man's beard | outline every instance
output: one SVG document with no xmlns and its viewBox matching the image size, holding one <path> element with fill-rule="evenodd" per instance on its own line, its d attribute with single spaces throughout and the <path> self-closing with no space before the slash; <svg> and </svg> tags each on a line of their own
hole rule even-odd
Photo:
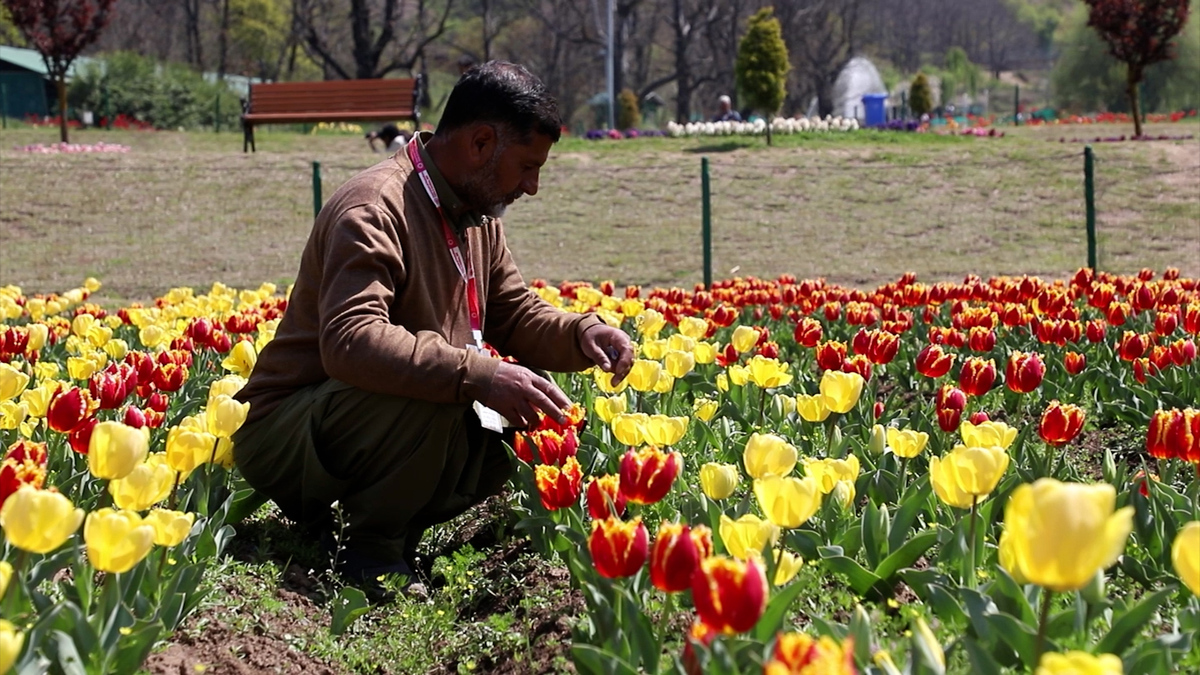
<svg viewBox="0 0 1200 675">
<path fill-rule="evenodd" d="M 485 216 L 496 218 L 502 217 L 506 210 L 508 202 L 514 201 L 525 193 L 520 189 L 508 194 L 500 194 L 496 187 L 496 168 L 504 148 L 498 146 L 485 166 L 465 180 L 456 190 L 469 209 Z"/>
</svg>

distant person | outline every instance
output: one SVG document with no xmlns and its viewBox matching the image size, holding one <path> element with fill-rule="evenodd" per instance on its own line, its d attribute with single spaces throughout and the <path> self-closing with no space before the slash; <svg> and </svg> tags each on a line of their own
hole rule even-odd
<svg viewBox="0 0 1200 675">
<path fill-rule="evenodd" d="M 389 155 L 394 154 L 403 148 L 406 144 L 408 140 L 408 135 L 393 124 L 386 124 L 378 130 L 367 133 L 365 137 L 368 141 L 373 152 L 378 152 L 376 145 L 376 141 L 382 141 L 385 151 Z"/>
<path fill-rule="evenodd" d="M 732 109 L 731 97 L 725 95 L 721 95 L 718 100 L 719 106 L 719 110 L 717 114 L 713 119 L 714 122 L 730 121 L 735 122 L 739 122 L 744 121 L 742 117 L 736 110 Z"/>
</svg>

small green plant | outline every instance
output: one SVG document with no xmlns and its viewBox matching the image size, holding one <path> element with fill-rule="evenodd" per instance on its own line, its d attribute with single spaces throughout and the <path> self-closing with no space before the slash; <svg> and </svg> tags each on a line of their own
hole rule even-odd
<svg viewBox="0 0 1200 675">
<path fill-rule="evenodd" d="M 932 100 L 932 92 L 928 79 L 924 73 L 919 73 L 913 81 L 911 87 L 909 98 L 909 104 L 914 116 L 920 116 L 928 113 L 933 109 Z"/>
<path fill-rule="evenodd" d="M 641 114 L 639 108 L 637 95 L 631 90 L 627 88 L 621 91 L 617 98 L 617 117 L 616 121 L 618 129 L 636 129 L 641 123 Z"/>
<path fill-rule="evenodd" d="M 790 66 L 787 49 L 782 37 L 780 22 L 773 15 L 773 9 L 769 7 L 760 10 L 750 18 L 746 32 L 739 44 L 735 68 L 739 90 L 751 109 L 761 112 L 767 120 L 767 145 L 771 145 L 770 119 L 780 108 L 784 100 L 786 79 Z"/>
</svg>

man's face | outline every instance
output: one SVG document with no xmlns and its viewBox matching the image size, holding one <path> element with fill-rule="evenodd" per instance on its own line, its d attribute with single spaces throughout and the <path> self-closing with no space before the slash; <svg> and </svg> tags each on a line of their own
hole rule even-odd
<svg viewBox="0 0 1200 675">
<path fill-rule="evenodd" d="M 489 159 L 460 186 L 461 197 L 468 207 L 484 216 L 501 217 L 508 206 L 523 195 L 535 195 L 538 190 L 540 169 L 546 161 L 553 142 L 548 136 L 535 133 L 529 143 L 512 142 L 508 143 L 498 142 Z"/>
</svg>

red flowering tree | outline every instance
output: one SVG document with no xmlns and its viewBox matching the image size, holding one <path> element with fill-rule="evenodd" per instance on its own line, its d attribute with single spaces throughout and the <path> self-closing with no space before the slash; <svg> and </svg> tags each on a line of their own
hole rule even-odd
<svg viewBox="0 0 1200 675">
<path fill-rule="evenodd" d="M 1089 9 L 1089 26 L 1095 28 L 1113 56 L 1127 65 L 1126 86 L 1137 136 L 1142 136 L 1141 115 L 1138 103 L 1137 86 L 1141 81 L 1148 66 L 1174 58 L 1173 38 L 1180 33 L 1188 18 L 1189 0 L 1084 0 Z"/>
<path fill-rule="evenodd" d="M 59 100 L 60 134 L 62 142 L 68 142 L 66 90 L 66 73 L 77 56 L 88 46 L 95 42 L 110 20 L 116 0 L 0 0 L 10 13 L 14 25 L 19 29 L 31 46 L 41 53 L 49 75 L 55 83 Z"/>
</svg>

